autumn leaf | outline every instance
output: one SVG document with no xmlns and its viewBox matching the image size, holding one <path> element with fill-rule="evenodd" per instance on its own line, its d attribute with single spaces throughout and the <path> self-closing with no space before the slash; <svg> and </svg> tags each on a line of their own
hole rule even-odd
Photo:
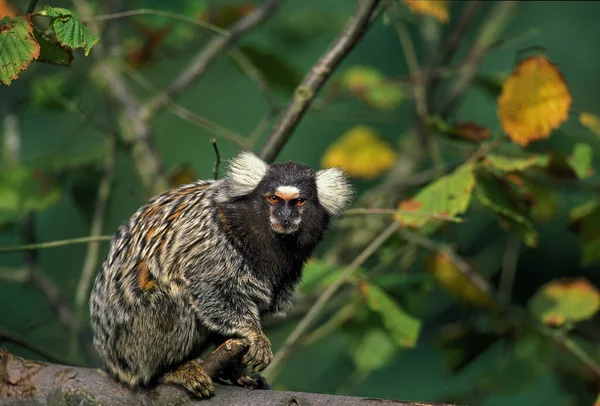
<svg viewBox="0 0 600 406">
<path fill-rule="evenodd" d="M 474 273 L 471 275 L 467 275 L 458 268 L 447 253 L 443 252 L 438 252 L 428 256 L 425 260 L 424 264 L 426 269 L 433 277 L 443 290 L 460 301 L 471 306 L 482 308 L 494 308 L 496 305 L 494 300 L 489 293 L 480 287 L 487 283 L 481 274 L 472 267 L 469 269 Z M 474 282 L 480 282 L 480 285 Z"/>
<path fill-rule="evenodd" d="M 31 62 L 39 57 L 40 53 L 40 47 L 33 34 L 33 26 L 29 17 L 17 17 L 14 21 L 7 16 L 0 20 L 0 54 L 0 82 L 10 86 L 11 81 L 18 77 L 19 72 L 27 68 Z"/>
<path fill-rule="evenodd" d="M 466 140 L 474 142 L 480 142 L 485 140 L 489 138 L 491 134 L 489 129 L 480 125 L 476 124 L 472 122 L 458 122 L 454 124 L 454 130 L 457 136 Z"/>
<path fill-rule="evenodd" d="M 0 0 L 0 19 L 7 16 L 13 19 L 17 16 L 17 11 L 15 7 L 7 0 Z"/>
<path fill-rule="evenodd" d="M 453 216 L 464 213 L 468 207 L 470 202 L 473 189 L 475 185 L 474 166 L 471 162 L 462 165 L 450 174 L 441 177 L 423 189 L 412 198 L 400 202 L 398 209 L 406 211 L 424 212 L 439 215 Z M 421 227 L 433 220 L 430 218 L 413 216 L 404 213 L 395 215 L 395 219 L 403 225 L 416 228 Z"/>
<path fill-rule="evenodd" d="M 154 60 L 158 49 L 160 45 L 171 31 L 173 26 L 170 24 L 160 28 L 156 29 L 137 22 L 132 22 L 132 24 L 143 37 L 143 41 L 141 45 L 128 52 L 127 59 L 128 64 L 134 68 L 139 69 L 141 66 L 146 65 Z"/>
<path fill-rule="evenodd" d="M 533 56 L 522 61 L 516 68 L 512 74 L 504 83 L 502 91 L 498 99 L 498 115 L 504 132 L 510 137 L 512 141 L 524 147 L 532 141 L 549 137 L 552 130 L 556 129 L 567 120 L 572 98 L 564 78 L 556 66 L 543 56 Z"/>
<path fill-rule="evenodd" d="M 413 13 L 433 17 L 443 23 L 447 23 L 449 20 L 449 12 L 448 1 L 444 0 L 402 0 Z"/>
<path fill-rule="evenodd" d="M 544 323 L 553 326 L 562 326 L 591 318 L 600 308 L 600 291 L 585 278 L 575 278 L 569 279 L 554 280 L 542 286 L 531 299 L 529 303 L 529 311 Z"/>
<path fill-rule="evenodd" d="M 396 162 L 396 153 L 387 142 L 386 142 L 371 128 L 367 126 L 361 125 L 352 128 L 345 133 L 325 151 L 322 161 L 322 167 L 341 167 L 350 175 L 358 178 L 369 179 L 375 178 L 386 172 Z"/>
</svg>

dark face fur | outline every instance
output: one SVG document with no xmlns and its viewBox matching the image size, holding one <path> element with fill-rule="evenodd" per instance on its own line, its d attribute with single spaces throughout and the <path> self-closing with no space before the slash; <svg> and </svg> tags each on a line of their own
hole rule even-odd
<svg viewBox="0 0 600 406">
<path fill-rule="evenodd" d="M 318 200 L 316 191 L 315 172 L 305 165 L 289 162 L 272 165 L 266 175 L 257 188 L 255 197 L 264 199 L 262 206 L 268 213 L 269 225 L 272 232 L 283 235 L 297 233 L 303 226 L 303 217 L 322 217 L 322 213 L 318 213 L 314 211 L 322 211 L 318 205 Z"/>
</svg>

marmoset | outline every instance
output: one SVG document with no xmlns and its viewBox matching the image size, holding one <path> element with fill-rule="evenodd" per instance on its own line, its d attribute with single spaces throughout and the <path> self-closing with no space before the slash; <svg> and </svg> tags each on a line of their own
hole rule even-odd
<svg viewBox="0 0 600 406">
<path fill-rule="evenodd" d="M 353 192 L 346 173 L 336 167 L 317 171 L 295 162 L 268 164 L 250 152 L 243 152 L 230 160 L 224 180 L 203 180 L 168 191 L 153 198 L 121 225 L 111 241 L 109 252 L 95 280 L 90 300 L 91 321 L 95 346 L 109 373 L 120 382 L 134 388 L 162 382 L 180 385 L 197 397 L 210 397 L 214 389 L 212 380 L 203 369 L 198 356 L 218 337 L 247 339 L 250 345 L 241 363 L 258 372 L 272 361 L 271 343 L 261 329 L 261 318 L 268 314 L 281 314 L 291 306 L 295 288 L 300 280 L 303 266 L 321 240 L 331 220 L 348 206 Z"/>
</svg>

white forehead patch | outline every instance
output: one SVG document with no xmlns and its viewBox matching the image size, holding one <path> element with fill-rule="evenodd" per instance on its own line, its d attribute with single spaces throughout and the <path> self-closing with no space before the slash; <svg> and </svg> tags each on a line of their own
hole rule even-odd
<svg viewBox="0 0 600 406">
<path fill-rule="evenodd" d="M 229 186 L 229 195 L 233 197 L 246 195 L 252 192 L 266 174 L 268 169 L 268 164 L 249 151 L 245 151 L 230 160 L 228 167 L 227 175 Z"/>
<path fill-rule="evenodd" d="M 279 186 L 276 190 L 276 192 L 283 195 L 292 196 L 297 196 L 301 193 L 300 192 L 298 188 L 293 186 Z M 289 197 L 292 198 L 294 197 Z"/>
<path fill-rule="evenodd" d="M 329 214 L 335 216 L 340 214 L 349 204 L 353 194 L 353 189 L 345 172 L 336 167 L 317 171 L 316 176 L 317 194 L 320 203 Z"/>
</svg>

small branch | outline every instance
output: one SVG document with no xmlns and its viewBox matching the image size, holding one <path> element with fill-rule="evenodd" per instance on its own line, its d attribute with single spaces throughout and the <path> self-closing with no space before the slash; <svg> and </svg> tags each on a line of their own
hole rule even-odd
<svg viewBox="0 0 600 406">
<path fill-rule="evenodd" d="M 216 159 L 215 163 L 213 167 L 213 174 L 214 180 L 217 180 L 218 178 L 219 166 L 221 162 L 221 158 L 216 139 L 213 138 L 211 141 L 215 153 Z"/>
<path fill-rule="evenodd" d="M 401 226 L 396 222 L 393 222 L 364 249 L 344 270 L 336 281 L 327 287 L 327 288 L 319 297 L 311 308 L 286 339 L 282 346 L 276 353 L 272 362 L 267 369 L 264 374 L 268 381 L 272 381 L 277 375 L 282 365 L 291 354 L 304 334 L 306 333 L 326 305 L 338 290 L 347 280 L 352 274 L 357 269 L 386 242 L 388 238 L 394 234 Z"/>
<path fill-rule="evenodd" d="M 113 236 L 105 235 L 93 237 L 84 237 L 62 240 L 58 240 L 49 242 L 41 243 L 29 244 L 14 246 L 0 247 L 0 253 L 4 253 L 26 251 L 50 248 L 54 248 L 76 244 L 87 243 L 95 241 L 110 241 Z"/>
<path fill-rule="evenodd" d="M 485 55 L 487 50 L 495 43 L 506 23 L 516 6 L 518 2 L 506 0 L 496 3 L 484 21 L 483 26 L 477 36 L 477 39 L 466 57 L 466 62 L 463 66 L 448 95 L 442 104 L 440 110 L 442 117 L 446 118 L 453 110 L 462 95 L 471 83 L 477 72 L 477 70 Z"/>
<path fill-rule="evenodd" d="M 448 65 L 461 44 L 464 36 L 475 20 L 477 12 L 482 7 L 482 1 L 478 0 L 475 0 L 464 3 L 462 13 L 452 30 L 445 40 L 441 47 L 441 53 L 437 66 L 444 66 Z M 430 99 L 429 104 L 433 95 L 433 91 L 437 86 L 440 79 L 440 75 L 427 75 L 426 93 Z"/>
<path fill-rule="evenodd" d="M 73 332 L 80 332 L 80 324 L 77 318 L 62 295 L 59 288 L 48 278 L 38 270 L 30 270 L 29 282 L 44 296 L 49 303 L 60 324 L 67 330 Z"/>
<path fill-rule="evenodd" d="M 186 120 L 212 133 L 216 136 L 222 138 L 231 142 L 242 149 L 249 149 L 249 141 L 239 134 L 223 126 L 195 113 L 171 100 L 170 99 L 166 106 L 172 113 L 184 120 Z M 124 67 L 126 74 L 140 86 L 150 92 L 155 92 L 158 90 L 137 72 L 132 69 Z"/>
<path fill-rule="evenodd" d="M 115 169 L 116 137 L 114 134 L 107 134 L 106 143 L 104 173 L 98 187 L 95 209 L 91 223 L 90 238 L 98 238 L 102 233 L 107 203 L 109 198 L 114 176 Z M 75 296 L 75 311 L 79 318 L 83 319 L 84 314 L 87 310 L 88 295 L 92 280 L 95 273 L 99 255 L 100 240 L 90 241 Z"/>
<path fill-rule="evenodd" d="M 509 234 L 508 237 L 507 246 L 503 257 L 502 268 L 498 290 L 498 298 L 500 303 L 506 306 L 510 304 L 511 300 L 513 287 L 517 269 L 521 244 L 519 240 L 516 236 Z"/>
<path fill-rule="evenodd" d="M 29 342 L 23 337 L 17 334 L 8 331 L 0 330 L 0 343 L 7 342 L 32 352 L 51 362 L 58 363 L 64 363 L 65 361 L 55 356 L 48 351 L 43 348 L 33 344 Z"/>
<path fill-rule="evenodd" d="M 24 268 L 13 269 L 7 268 L 0 268 L 0 281 L 3 281 L 11 283 L 27 283 L 29 280 L 29 271 Z"/>
<path fill-rule="evenodd" d="M 333 72 L 344 58 L 353 48 L 364 35 L 368 26 L 370 18 L 379 3 L 379 0 L 359 0 L 353 15 L 349 22 L 339 36 L 322 56 L 305 77 L 297 88 L 291 100 L 277 122 L 273 131 L 263 146 L 260 152 L 261 158 L 268 162 L 273 161 L 288 140 L 304 114 L 310 106 L 316 95 Z"/>
<path fill-rule="evenodd" d="M 229 31 L 215 25 L 181 14 L 163 10 L 147 9 L 137 9 L 109 14 L 94 16 L 84 20 L 84 22 L 94 22 L 111 20 L 136 16 L 149 15 L 155 15 L 170 18 L 188 23 L 211 31 L 222 36 L 229 36 Z M 277 104 L 267 81 L 264 77 L 262 73 L 244 53 L 235 46 L 231 46 L 231 49 L 228 54 L 232 60 L 236 62 L 251 80 L 253 80 L 264 95 L 265 99 L 271 110 L 277 111 Z"/>
<path fill-rule="evenodd" d="M 213 38 L 202 52 L 200 52 L 187 68 L 172 83 L 165 91 L 152 99 L 144 106 L 142 110 L 144 119 L 154 117 L 160 108 L 167 104 L 169 100 L 175 98 L 195 80 L 206 72 L 210 66 L 214 63 L 218 56 L 233 46 L 234 43 L 243 35 L 267 19 L 273 13 L 281 0 L 265 0 L 261 6 L 234 24 L 227 35 Z"/>
<path fill-rule="evenodd" d="M 30 0 L 30 2 L 26 10 L 26 14 L 30 14 L 33 13 L 37 5 L 38 1 L 39 0 Z"/>
</svg>

